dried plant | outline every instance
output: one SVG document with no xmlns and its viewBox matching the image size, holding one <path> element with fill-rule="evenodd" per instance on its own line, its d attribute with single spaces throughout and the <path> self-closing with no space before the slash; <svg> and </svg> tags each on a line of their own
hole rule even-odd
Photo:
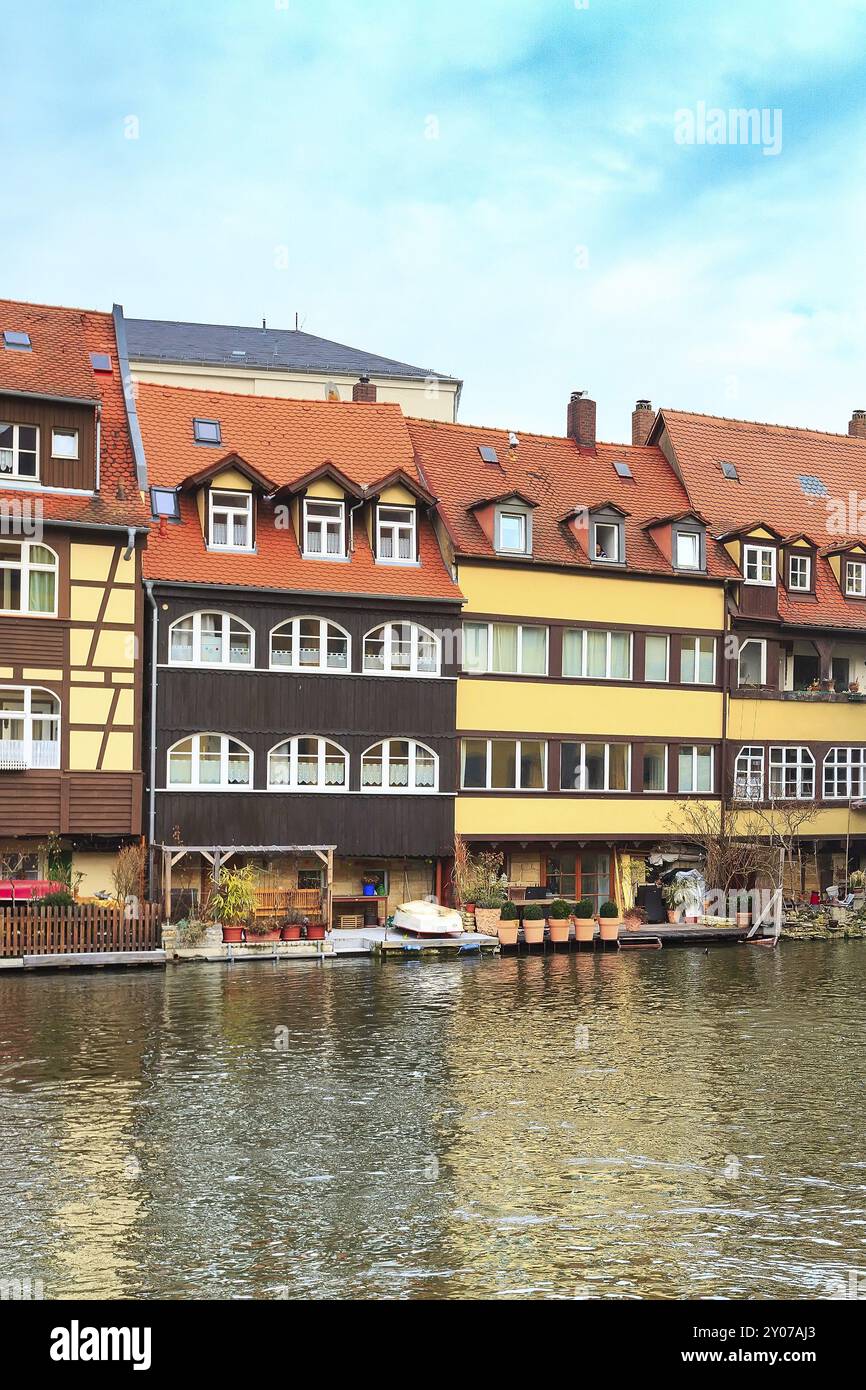
<svg viewBox="0 0 866 1390">
<path fill-rule="evenodd" d="M 122 905 L 126 904 L 130 898 L 142 898 L 146 859 L 146 851 L 143 844 L 139 843 L 126 846 L 119 852 L 112 871 L 112 878 L 115 900 Z"/>
</svg>

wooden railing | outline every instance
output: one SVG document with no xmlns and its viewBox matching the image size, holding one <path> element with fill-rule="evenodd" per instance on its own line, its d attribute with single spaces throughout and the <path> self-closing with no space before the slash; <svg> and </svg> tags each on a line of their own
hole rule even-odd
<svg viewBox="0 0 866 1390">
<path fill-rule="evenodd" d="M 13 907 L 0 905 L 0 958 L 30 955 L 71 954 L 87 952 L 149 951 L 161 948 L 162 911 L 159 904 L 145 903 L 138 907 L 136 916 L 128 916 L 121 908 L 84 905 L 73 907 L 43 907 L 26 904 Z"/>
<path fill-rule="evenodd" d="M 317 889 L 284 888 L 278 889 L 255 889 L 256 903 L 256 916 L 261 917 L 276 917 L 293 910 L 312 916 L 319 916 L 321 912 L 321 892 Z"/>
</svg>

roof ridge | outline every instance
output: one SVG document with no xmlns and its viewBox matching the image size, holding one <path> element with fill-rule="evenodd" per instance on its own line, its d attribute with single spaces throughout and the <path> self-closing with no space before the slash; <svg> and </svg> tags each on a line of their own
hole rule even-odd
<svg viewBox="0 0 866 1390">
<path fill-rule="evenodd" d="M 823 430 L 808 426 L 779 424 L 775 422 L 751 420 L 734 417 L 723 417 L 701 412 L 682 410 L 670 407 L 659 407 L 659 413 L 666 416 L 678 416 L 696 420 L 704 420 L 746 427 L 756 427 L 778 431 L 820 435 L 828 438 L 844 440 L 862 444 L 866 441 L 845 433 Z"/>
<path fill-rule="evenodd" d="M 406 415 L 405 420 L 410 424 L 416 423 L 421 425 L 460 431 L 478 431 L 483 430 L 508 436 L 512 431 L 510 427 L 505 427 L 473 424 L 462 421 L 433 420 L 428 418 Z M 591 453 L 591 446 L 580 445 L 570 435 L 553 435 L 518 429 L 513 431 L 521 439 L 534 439 L 564 444 L 573 444 L 577 450 L 586 453 Z M 642 453 L 650 453 L 656 457 L 663 452 L 658 445 L 636 445 L 615 441 L 597 440 L 594 447 L 631 450 Z"/>
<path fill-rule="evenodd" d="M 111 311 L 80 306 L 60 305 L 27 300 L 9 299 L 0 297 L 0 305 L 16 305 L 26 308 L 45 309 L 62 312 L 93 315 L 98 315 L 110 319 L 112 318 Z"/>
</svg>

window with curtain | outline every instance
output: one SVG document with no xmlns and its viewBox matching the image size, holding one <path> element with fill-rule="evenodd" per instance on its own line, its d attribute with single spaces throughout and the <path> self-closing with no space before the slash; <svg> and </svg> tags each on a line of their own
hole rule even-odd
<svg viewBox="0 0 866 1390">
<path fill-rule="evenodd" d="M 642 758 L 642 791 L 647 792 L 665 792 L 667 788 L 667 749 L 665 744 L 644 744 Z"/>
<path fill-rule="evenodd" d="M 440 674 L 440 645 L 438 636 L 417 624 L 406 622 L 385 623 L 364 635 L 363 668 L 365 672 L 373 674 L 430 676 Z"/>
<path fill-rule="evenodd" d="M 0 768 L 7 767 L 54 769 L 60 767 L 60 703 L 56 696 L 41 688 L 27 687 L 0 687 Z"/>
<path fill-rule="evenodd" d="M 254 643 L 252 628 L 229 613 L 202 611 L 186 615 L 173 623 L 169 630 L 169 664 L 216 666 L 249 666 L 253 665 Z"/>
<path fill-rule="evenodd" d="M 348 785 L 348 754 L 341 746 L 330 740 L 317 736 L 297 736 L 285 740 L 273 748 L 268 755 L 268 789 L 282 791 L 332 791 L 345 790 Z"/>
<path fill-rule="evenodd" d="M 628 632 L 596 629 L 567 629 L 563 634 L 563 675 L 593 679 L 609 679 L 630 680 L 632 673 L 632 634 Z"/>
<path fill-rule="evenodd" d="M 34 480 L 38 478 L 39 433 L 37 427 L 33 426 L 0 422 L 0 478 L 12 478 L 28 480 Z"/>
<path fill-rule="evenodd" d="M 466 789 L 529 790 L 543 790 L 545 785 L 546 742 L 537 740 L 487 739 L 466 738 L 461 741 L 461 786 Z"/>
<path fill-rule="evenodd" d="M 270 664 L 272 669 L 299 671 L 346 671 L 350 669 L 350 638 L 348 633 L 337 624 L 323 618 L 310 616 L 290 619 L 274 628 L 270 635 Z"/>
<path fill-rule="evenodd" d="M 776 584 L 776 547 L 750 544 L 743 544 L 743 576 L 746 583 L 768 586 Z"/>
<path fill-rule="evenodd" d="M 0 612 L 17 614 L 56 615 L 58 558 L 54 551 L 44 545 L 26 541 L 22 542 L 7 540 L 0 535 Z"/>
<path fill-rule="evenodd" d="M 303 531 L 304 543 L 304 553 L 307 557 L 340 559 L 346 556 L 345 531 L 345 507 L 342 501 L 319 500 L 306 498 L 303 503 L 304 517 Z"/>
<path fill-rule="evenodd" d="M 735 762 L 734 779 L 734 798 L 740 800 L 760 801 L 763 797 L 764 783 L 764 748 L 759 745 L 747 745 L 740 748 Z"/>
<path fill-rule="evenodd" d="M 561 766 L 560 789 L 582 791 L 628 791 L 630 786 L 630 746 L 626 744 L 610 744 L 602 742 L 564 742 L 561 746 Z"/>
<path fill-rule="evenodd" d="M 738 655 L 738 683 L 740 687 L 751 686 L 758 687 L 766 684 L 766 641 L 762 639 L 748 639 L 740 644 Z"/>
<path fill-rule="evenodd" d="M 437 777 L 438 759 L 431 749 L 413 740 L 388 739 L 371 747 L 362 755 L 361 774 L 361 790 L 379 790 L 395 792 L 429 792 L 437 790 Z"/>
<path fill-rule="evenodd" d="M 168 751 L 168 785 L 173 788 L 196 790 L 231 790 L 248 788 L 252 782 L 252 751 L 238 740 L 223 734 L 197 734 L 178 741 Z"/>
<path fill-rule="evenodd" d="M 209 547 L 213 549 L 248 550 L 253 549 L 253 498 L 251 493 L 236 491 L 216 491 L 209 492 Z"/>
<path fill-rule="evenodd" d="M 666 682 L 668 678 L 669 656 L 669 638 L 667 634 L 645 634 L 645 665 L 644 676 L 645 680 L 653 682 Z"/>
<path fill-rule="evenodd" d="M 395 563 L 414 563 L 416 559 L 416 513 L 414 507 L 378 505 L 377 510 L 377 559 L 384 562 Z"/>
<path fill-rule="evenodd" d="M 697 638 L 683 637 L 681 641 L 680 678 L 682 683 L 711 685 L 715 683 L 715 639 L 704 637 Z"/>
<path fill-rule="evenodd" d="M 708 745 L 681 745 L 679 752 L 679 792 L 684 793 L 713 793 L 713 747 Z"/>
<path fill-rule="evenodd" d="M 545 626 L 494 622 L 490 623 L 468 623 L 463 623 L 463 670 L 473 673 L 490 673 L 510 675 L 546 675 L 548 630 Z"/>
</svg>

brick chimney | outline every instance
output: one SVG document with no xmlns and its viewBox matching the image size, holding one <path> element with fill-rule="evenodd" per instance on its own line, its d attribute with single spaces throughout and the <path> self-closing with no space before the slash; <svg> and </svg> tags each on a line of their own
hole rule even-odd
<svg viewBox="0 0 866 1390">
<path fill-rule="evenodd" d="M 583 391 L 573 391 L 568 404 L 567 417 L 567 435 L 583 446 L 594 447 L 596 442 L 596 402 L 586 396 Z"/>
<path fill-rule="evenodd" d="M 862 409 L 854 409 L 848 427 L 848 432 L 849 436 L 861 439 L 866 439 L 866 410 Z"/>
<path fill-rule="evenodd" d="M 654 414 L 651 401 L 646 399 L 638 399 L 631 416 L 632 434 L 632 445 L 644 445 L 649 434 L 654 418 Z"/>
<path fill-rule="evenodd" d="M 357 382 L 353 385 L 352 398 L 354 402 L 375 403 L 377 399 L 377 389 L 375 385 L 370 382 L 370 378 L 366 375 L 362 375 Z"/>
</svg>

